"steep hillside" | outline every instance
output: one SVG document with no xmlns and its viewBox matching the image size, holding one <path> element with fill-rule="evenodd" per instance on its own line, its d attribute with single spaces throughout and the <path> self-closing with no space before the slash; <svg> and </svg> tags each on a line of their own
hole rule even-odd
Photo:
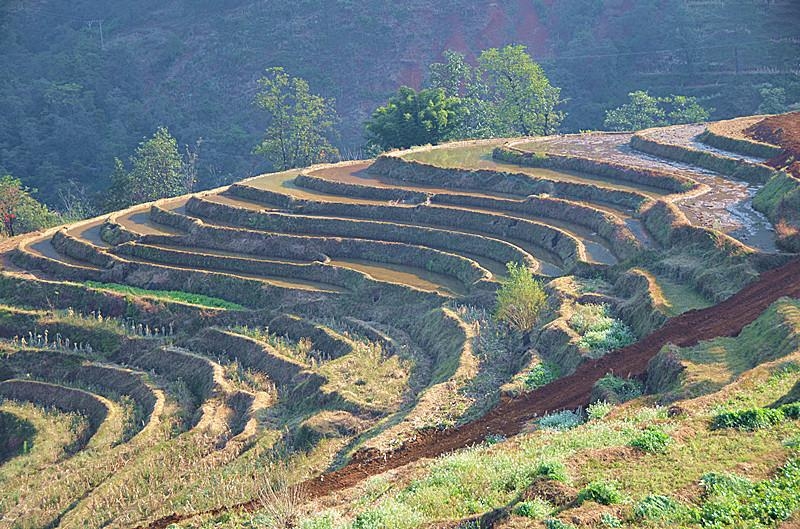
<svg viewBox="0 0 800 529">
<path fill-rule="evenodd" d="M 782 200 L 771 182 L 784 176 L 751 151 L 782 149 L 737 136 L 759 117 L 730 122 L 651 129 L 636 134 L 608 133 L 462 142 L 393 152 L 371 160 L 339 163 L 255 176 L 222 188 L 138 205 L 112 214 L 7 240 L 0 250 L 0 420 L 0 527 L 61 528 L 272 527 L 411 528 L 481 520 L 484 527 L 531 523 L 551 529 L 567 522 L 596 527 L 601 517 L 635 528 L 644 519 L 703 528 L 720 517 L 772 526 L 800 511 L 797 453 L 800 260 L 756 205 L 759 194 Z M 542 284 L 543 307 L 530 328 L 518 329 L 492 315 L 497 292 L 515 272 L 514 262 Z"/>
</svg>

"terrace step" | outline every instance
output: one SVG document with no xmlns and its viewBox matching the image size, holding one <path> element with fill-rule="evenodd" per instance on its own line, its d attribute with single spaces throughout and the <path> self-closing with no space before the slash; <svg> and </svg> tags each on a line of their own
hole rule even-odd
<svg viewBox="0 0 800 529">
<path fill-rule="evenodd" d="M 109 400 L 116 401 L 122 396 L 129 396 L 135 403 L 137 408 L 133 428 L 126 431 L 125 441 L 150 425 L 158 422 L 158 414 L 164 405 L 164 393 L 143 379 L 144 373 L 106 364 L 88 361 L 83 357 L 68 353 L 45 350 L 21 350 L 5 358 L 5 365 L 16 373 L 16 378 L 30 378 L 54 384 L 87 388 Z"/>
<path fill-rule="evenodd" d="M 408 183 L 378 176 L 374 172 L 368 172 L 369 164 L 366 162 L 358 164 L 341 164 L 326 168 L 307 172 L 298 176 L 295 183 L 299 186 L 326 190 L 331 193 L 350 195 L 356 193 L 367 194 L 376 190 L 388 190 L 398 192 L 424 194 L 428 202 L 487 211 L 494 211 L 515 214 L 524 213 L 523 218 L 552 224 L 589 241 L 605 245 L 609 243 L 602 237 L 597 237 L 595 231 L 602 231 L 597 224 L 582 224 L 585 220 L 601 217 L 606 224 L 613 223 L 625 236 L 635 241 L 633 234 L 626 230 L 624 223 L 619 217 L 597 209 L 574 202 L 558 199 L 542 197 L 528 197 L 520 199 L 508 194 L 498 193 L 493 194 L 478 190 L 460 190 L 437 188 L 421 185 L 412 185 Z M 569 215 L 569 209 L 582 211 L 583 215 Z"/>
<path fill-rule="evenodd" d="M 0 382 L 0 397 L 12 400 L 28 402 L 46 408 L 51 407 L 67 413 L 79 413 L 88 419 L 89 427 L 71 451 L 78 451 L 87 448 L 101 448 L 110 446 L 122 437 L 123 424 L 121 409 L 108 399 L 87 391 L 44 382 L 18 379 L 10 379 Z"/>
<path fill-rule="evenodd" d="M 425 246 L 432 249 L 457 253 L 474 260 L 481 264 L 485 262 L 496 269 L 495 257 L 500 256 L 505 260 L 526 262 L 535 269 L 539 266 L 536 258 L 516 245 L 489 235 L 461 230 L 445 229 L 430 225 L 350 218 L 341 216 L 310 216 L 267 211 L 259 213 L 259 228 L 277 233 L 295 233 L 301 235 L 345 237 L 366 240 L 394 242 Z M 224 219 L 235 216 L 236 208 L 229 204 L 221 208 L 206 205 L 207 199 L 204 197 L 189 205 L 190 214 L 217 224 L 242 226 L 248 223 L 243 219 L 237 223 L 225 222 Z M 367 237 L 368 233 L 375 233 L 374 237 Z M 468 247 L 471 252 L 463 250 Z M 536 248 L 542 254 L 542 249 Z"/>
</svg>

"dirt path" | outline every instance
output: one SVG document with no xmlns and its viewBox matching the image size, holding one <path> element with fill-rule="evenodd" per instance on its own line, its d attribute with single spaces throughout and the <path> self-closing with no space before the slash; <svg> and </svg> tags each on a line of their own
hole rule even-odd
<svg viewBox="0 0 800 529">
<path fill-rule="evenodd" d="M 724 302 L 706 309 L 689 311 L 668 321 L 666 325 L 637 343 L 609 354 L 603 358 L 585 363 L 573 374 L 517 398 L 503 400 L 487 415 L 476 421 L 454 429 L 420 433 L 416 439 L 394 452 L 360 451 L 345 467 L 303 483 L 303 493 L 309 497 L 319 497 L 354 485 L 367 478 L 421 459 L 434 457 L 481 442 L 490 434 L 515 435 L 532 419 L 552 411 L 575 408 L 587 405 L 594 382 L 609 372 L 622 376 L 642 375 L 651 358 L 667 343 L 686 346 L 721 336 L 735 336 L 747 325 L 755 320 L 771 303 L 784 296 L 800 297 L 800 259 L 763 274 L 758 280 Z M 195 516 L 173 515 L 151 523 L 147 529 L 164 529 L 170 524 Z M 257 502 L 253 501 L 236 507 L 251 509 L 257 508 Z M 231 507 L 205 514 L 217 514 Z"/>
</svg>

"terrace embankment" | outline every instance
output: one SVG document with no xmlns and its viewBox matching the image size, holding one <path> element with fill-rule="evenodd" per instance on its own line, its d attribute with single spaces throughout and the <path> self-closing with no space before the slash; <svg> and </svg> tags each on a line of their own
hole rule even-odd
<svg viewBox="0 0 800 529">
<path fill-rule="evenodd" d="M 747 325 L 756 320 L 770 305 L 783 296 L 800 297 L 800 260 L 795 260 L 779 268 L 763 273 L 758 280 L 723 302 L 707 309 L 691 310 L 671 319 L 662 327 L 635 344 L 613 352 L 599 359 L 583 363 L 574 373 L 517 398 L 505 398 L 490 412 L 480 419 L 457 428 L 419 432 L 416 437 L 394 451 L 382 452 L 371 450 L 357 452 L 348 464 L 339 469 L 303 483 L 302 492 L 310 497 L 316 497 L 352 486 L 367 478 L 424 458 L 429 458 L 482 442 L 487 435 L 498 434 L 509 436 L 519 433 L 528 421 L 552 411 L 577 408 L 588 404 L 595 381 L 610 372 L 620 375 L 635 376 L 644 374 L 650 362 L 667 343 L 685 347 L 721 336 L 735 336 Z M 153 522 L 147 526 L 151 529 L 162 529 L 185 517 L 174 515 Z M 251 502 L 238 507 L 255 508 L 258 504 Z"/>
</svg>

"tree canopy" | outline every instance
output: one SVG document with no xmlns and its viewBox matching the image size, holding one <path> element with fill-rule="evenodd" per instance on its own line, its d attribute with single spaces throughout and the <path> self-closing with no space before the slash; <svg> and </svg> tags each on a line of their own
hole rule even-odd
<svg viewBox="0 0 800 529">
<path fill-rule="evenodd" d="M 696 98 L 679 95 L 660 97 L 651 96 L 647 91 L 639 91 L 629 93 L 629 102 L 618 107 L 607 111 L 604 124 L 607 129 L 621 131 L 634 131 L 652 127 L 699 122 L 708 120 L 710 112 L 699 104 Z"/>
<path fill-rule="evenodd" d="M 146 202 L 190 192 L 194 183 L 178 150 L 177 142 L 165 127 L 159 127 L 151 138 L 141 142 L 129 160 L 129 169 L 119 158 L 115 159 L 115 169 L 111 176 L 111 185 L 106 203 L 106 209 L 110 210 L 117 209 L 138 203 Z"/>
<path fill-rule="evenodd" d="M 267 70 L 265 75 L 258 80 L 259 90 L 255 97 L 254 104 L 268 115 L 268 122 L 263 139 L 253 152 L 262 155 L 277 168 L 282 170 L 310 165 L 318 162 L 335 160 L 338 156 L 338 150 L 332 145 L 330 138 L 338 121 L 338 117 L 333 105 L 333 101 L 312 93 L 306 80 L 288 75 L 282 67 L 275 67 Z"/>
<path fill-rule="evenodd" d="M 440 88 L 422 90 L 418 92 L 412 88 L 405 86 L 399 88 L 396 94 L 390 98 L 387 104 L 376 109 L 366 124 L 368 140 L 384 149 L 397 148 L 407 148 L 415 145 L 432 144 L 437 143 L 445 139 L 455 126 L 463 110 L 459 98 L 446 95 L 444 90 Z"/>
<path fill-rule="evenodd" d="M 48 227 L 57 224 L 60 218 L 57 213 L 51 211 L 30 195 L 36 191 L 25 188 L 20 181 L 9 175 L 0 177 L 0 236 L 12 236 Z"/>
<path fill-rule="evenodd" d="M 497 120 L 503 135 L 546 135 L 556 132 L 564 116 L 557 108 L 561 101 L 559 88 L 552 86 L 542 67 L 533 60 L 523 45 L 510 45 L 503 48 L 493 48 L 483 51 L 477 59 L 487 86 L 489 100 L 497 105 Z"/>
</svg>

